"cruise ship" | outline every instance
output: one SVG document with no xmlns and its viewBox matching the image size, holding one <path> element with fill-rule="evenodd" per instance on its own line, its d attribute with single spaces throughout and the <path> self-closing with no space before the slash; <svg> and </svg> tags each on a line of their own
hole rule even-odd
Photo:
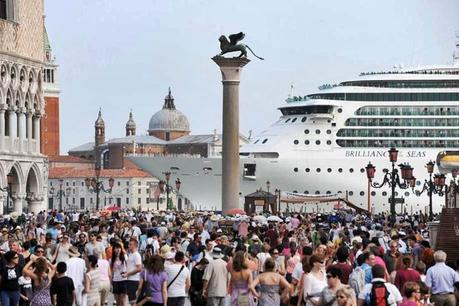
<svg viewBox="0 0 459 306">
<path fill-rule="evenodd" d="M 260 188 L 311 195 L 340 195 L 356 205 L 366 209 L 369 198 L 373 212 L 389 211 L 390 189 L 387 185 L 381 188 L 371 188 L 369 197 L 365 166 L 370 162 L 376 167 L 375 182 L 383 181 L 383 169 L 391 167 L 388 156 L 388 149 L 395 146 L 399 151 L 398 163 L 409 163 L 414 169 L 416 184 L 414 189 L 396 189 L 396 197 L 404 199 L 404 206 L 397 205 L 396 210 L 411 212 L 419 211 L 428 212 L 428 199 L 426 191 L 420 195 L 424 181 L 429 178 L 425 166 L 431 159 L 445 172 L 458 165 L 450 165 L 438 158 L 448 151 L 459 151 L 459 36 L 452 64 L 412 68 L 396 68 L 390 71 L 362 73 L 357 77 L 337 84 L 320 86 L 318 91 L 302 96 L 289 97 L 278 109 L 281 113 L 278 120 L 240 148 L 240 164 L 241 198 Z M 185 156 L 146 156 L 139 155 L 129 157 L 136 164 L 158 178 L 166 171 L 172 172 L 172 179 L 179 178 L 182 182 L 180 192 L 190 200 L 196 209 L 221 209 L 221 181 L 222 169 L 220 156 L 201 158 Z M 438 213 L 445 202 L 444 197 L 433 194 L 433 210 Z M 326 210 L 333 208 L 333 202 L 319 206 Z M 292 205 L 289 209 L 300 210 L 300 205 Z"/>
</svg>

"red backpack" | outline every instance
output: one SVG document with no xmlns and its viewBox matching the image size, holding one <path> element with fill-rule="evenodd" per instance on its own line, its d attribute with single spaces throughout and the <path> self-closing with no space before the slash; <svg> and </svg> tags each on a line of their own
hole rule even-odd
<svg viewBox="0 0 459 306">
<path fill-rule="evenodd" d="M 370 298 L 370 305 L 373 306 L 389 306 L 388 299 L 389 293 L 386 286 L 384 282 L 378 281 L 372 283 L 372 286 Z"/>
</svg>

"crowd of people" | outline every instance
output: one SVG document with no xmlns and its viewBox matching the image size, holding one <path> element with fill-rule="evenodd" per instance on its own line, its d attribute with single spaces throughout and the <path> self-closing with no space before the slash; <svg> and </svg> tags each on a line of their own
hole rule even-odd
<svg viewBox="0 0 459 306">
<path fill-rule="evenodd" d="M 0 266 L 0 300 L 2 306 L 30 305 L 35 306 L 101 306 L 112 300 L 114 305 L 181 306 L 189 302 L 193 306 L 336 306 L 391 305 L 414 306 L 423 305 L 456 306 L 459 283 L 459 262 L 450 262 L 443 250 L 433 250 L 430 244 L 425 215 L 420 214 L 399 216 L 395 219 L 382 215 L 364 216 L 351 211 L 341 210 L 329 214 L 305 213 L 294 213 L 272 216 L 259 214 L 250 216 L 238 215 L 228 218 L 213 213 L 201 212 L 149 212 L 123 211 L 105 215 L 86 213 L 52 211 L 1 219 L 0 250 L 2 258 Z"/>
</svg>

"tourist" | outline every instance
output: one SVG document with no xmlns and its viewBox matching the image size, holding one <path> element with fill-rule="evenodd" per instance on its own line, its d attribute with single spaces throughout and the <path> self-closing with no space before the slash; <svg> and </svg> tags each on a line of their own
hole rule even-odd
<svg viewBox="0 0 459 306">
<path fill-rule="evenodd" d="M 258 306 L 266 306 L 281 305 L 281 295 L 278 293 L 281 292 L 282 296 L 286 298 L 283 299 L 284 304 L 287 300 L 288 294 L 291 293 L 291 287 L 289 283 L 280 275 L 274 271 L 275 267 L 275 261 L 271 258 L 267 258 L 265 262 L 264 268 L 265 272 L 257 276 L 252 285 L 251 289 L 254 290 L 259 284 L 259 291 L 258 295 L 259 301 Z"/>
<path fill-rule="evenodd" d="M 99 255 L 104 253 L 104 248 L 102 243 L 98 241 L 97 240 L 97 232 L 91 232 L 89 235 L 89 242 L 85 243 L 84 250 L 84 254 L 85 252 L 86 256 L 92 255 L 96 255 L 98 257 L 102 255 Z"/>
<path fill-rule="evenodd" d="M 50 287 L 51 281 L 55 273 L 55 268 L 48 260 L 43 257 L 33 257 L 26 265 L 23 270 L 24 275 L 30 277 L 32 281 L 33 285 L 33 296 L 30 302 L 30 306 L 47 306 L 51 305 Z"/>
<path fill-rule="evenodd" d="M 311 271 L 304 277 L 303 294 L 304 300 L 307 306 L 317 306 L 319 302 L 322 290 L 327 287 L 327 280 L 325 272 L 325 260 L 323 256 L 317 255 L 311 255 L 310 261 Z"/>
<path fill-rule="evenodd" d="M 168 288 L 167 297 L 167 306 L 184 306 L 185 300 L 186 297 L 191 284 L 190 277 L 190 273 L 189 269 L 185 265 L 185 254 L 180 251 L 175 253 L 174 263 L 165 266 L 165 271 L 167 275 L 168 281 L 167 290 Z"/>
<path fill-rule="evenodd" d="M 357 306 L 356 299 L 353 289 L 349 286 L 341 286 L 336 292 L 336 302 L 337 306 Z"/>
<path fill-rule="evenodd" d="M 353 271 L 353 267 L 352 266 L 348 260 L 349 255 L 349 251 L 347 247 L 343 246 L 342 246 L 337 249 L 336 253 L 336 257 L 338 262 L 331 266 L 338 268 L 342 272 L 340 277 L 341 283 L 346 284 L 348 284 L 349 276 L 352 272 Z"/>
<path fill-rule="evenodd" d="M 358 300 L 358 306 L 371 305 L 369 301 L 375 300 L 377 297 L 373 296 L 372 293 L 373 286 L 377 286 L 379 288 L 383 287 L 386 290 L 382 290 L 381 296 L 377 296 L 380 298 L 384 298 L 384 300 L 387 295 L 387 300 L 388 306 L 395 306 L 403 300 L 403 299 L 397 287 L 390 283 L 386 282 L 384 278 L 386 273 L 384 267 L 380 265 L 375 265 L 371 268 L 372 272 L 373 278 L 370 283 L 365 284 L 364 289 L 359 293 Z"/>
<path fill-rule="evenodd" d="M 117 306 L 125 306 L 125 300 L 127 296 L 126 280 L 125 273 L 127 268 L 126 257 L 122 243 L 116 242 L 113 248 L 112 256 L 109 262 L 110 264 L 110 274 L 112 277 L 112 292 L 114 296 Z"/>
<path fill-rule="evenodd" d="M 87 306 L 100 306 L 101 299 L 100 294 L 100 273 L 97 268 L 98 257 L 94 255 L 89 255 L 87 258 L 87 271 L 85 275 L 84 292 L 86 294 Z"/>
<path fill-rule="evenodd" d="M 443 250 L 439 250 L 434 253 L 434 257 L 435 265 L 431 267 L 427 270 L 426 277 L 426 285 L 431 288 L 431 301 L 437 306 L 456 306 L 456 299 L 454 293 L 454 284 L 459 282 L 459 274 L 454 270 L 445 264 L 447 255 Z"/>
<path fill-rule="evenodd" d="M 76 298 L 76 294 L 74 285 L 73 280 L 69 277 L 65 275 L 67 270 L 67 266 L 65 262 L 59 262 L 56 267 L 56 276 L 51 284 L 50 290 L 52 305 L 59 306 L 72 306 Z"/>
<path fill-rule="evenodd" d="M 5 262 L 5 264 L 1 265 L 0 276 L 0 295 L 1 305 L 8 305 L 17 306 L 19 302 L 20 296 L 19 278 L 21 275 L 21 269 L 18 263 L 19 261 L 19 256 L 17 252 L 13 251 L 8 251 L 3 255 L 3 259 Z"/>
<path fill-rule="evenodd" d="M 203 281 L 203 288 L 202 293 L 203 297 L 207 299 L 207 306 L 225 306 L 225 298 L 227 294 L 228 282 L 228 278 L 227 276 L 228 272 L 227 267 L 227 263 L 222 259 L 224 255 L 221 249 L 215 246 L 212 253 L 213 260 L 209 263 L 204 272 Z"/>
<path fill-rule="evenodd" d="M 236 306 L 241 305 L 254 306 L 254 299 L 252 295 L 251 288 L 253 280 L 251 271 L 248 268 L 246 261 L 245 251 L 240 250 L 235 253 L 232 260 L 232 268 L 230 273 L 231 277 L 230 281 L 231 291 L 231 305 Z"/>
<path fill-rule="evenodd" d="M 139 288 L 137 292 L 137 306 L 159 306 L 164 305 L 168 298 L 167 280 L 168 280 L 167 274 L 164 270 L 164 266 L 161 257 L 157 255 L 153 255 L 150 257 L 146 258 L 144 264 L 144 268 L 140 274 Z M 144 296 L 141 296 L 142 292 L 141 293 L 142 288 L 144 291 Z"/>
<path fill-rule="evenodd" d="M 140 273 L 142 270 L 142 258 L 138 251 L 138 241 L 134 238 L 130 238 L 128 248 L 126 263 L 126 271 L 124 275 L 127 279 L 126 280 L 126 287 L 128 298 L 129 304 L 134 305 L 136 301 L 136 293 L 139 285 L 140 277 Z"/>
<path fill-rule="evenodd" d="M 73 246 L 68 251 L 70 258 L 66 263 L 67 265 L 67 270 L 66 275 L 72 279 L 74 284 L 76 296 L 76 304 L 81 305 L 83 302 L 84 278 L 85 280 L 86 264 L 84 259 L 80 258 L 81 254 L 78 251 L 77 247 Z"/>
<path fill-rule="evenodd" d="M 336 306 L 337 304 L 336 298 L 336 294 L 337 290 L 343 286 L 340 279 L 342 275 L 342 271 L 340 268 L 331 266 L 327 269 L 326 273 L 327 283 L 327 287 L 323 289 L 320 296 L 319 305 Z"/>
<path fill-rule="evenodd" d="M 110 269 L 110 265 L 109 261 L 103 258 L 99 255 L 97 263 L 97 270 L 99 273 L 100 282 L 99 284 L 101 305 L 104 305 L 110 292 L 110 282 L 111 278 Z"/>
<path fill-rule="evenodd" d="M 403 291 L 405 299 L 403 301 L 399 306 L 419 306 L 421 301 L 421 293 L 419 283 L 409 281 L 404 284 Z"/>
<path fill-rule="evenodd" d="M 398 291 L 402 291 L 406 282 L 418 282 L 421 280 L 419 272 L 411 268 L 412 264 L 412 260 L 411 256 L 406 255 L 402 257 L 402 264 L 400 269 L 398 269 L 394 280 L 394 285 L 400 290 Z"/>
<path fill-rule="evenodd" d="M 69 258 L 68 251 L 71 246 L 69 239 L 69 235 L 67 234 L 62 234 L 64 235 L 59 235 L 58 238 L 59 242 L 56 247 L 51 262 L 56 263 L 62 262 L 66 262 Z"/>
</svg>

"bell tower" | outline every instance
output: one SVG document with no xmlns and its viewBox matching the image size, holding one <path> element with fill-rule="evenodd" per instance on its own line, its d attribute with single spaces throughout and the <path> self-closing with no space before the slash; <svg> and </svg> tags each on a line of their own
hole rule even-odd
<svg viewBox="0 0 459 306">
<path fill-rule="evenodd" d="M 133 118 L 132 109 L 129 114 L 129 118 L 126 124 L 126 136 L 135 136 L 136 132 L 136 124 Z"/>
<path fill-rule="evenodd" d="M 98 117 L 96 121 L 95 122 L 95 149 L 102 144 L 105 143 L 105 124 L 101 114 L 101 109 L 99 109 Z"/>
</svg>

